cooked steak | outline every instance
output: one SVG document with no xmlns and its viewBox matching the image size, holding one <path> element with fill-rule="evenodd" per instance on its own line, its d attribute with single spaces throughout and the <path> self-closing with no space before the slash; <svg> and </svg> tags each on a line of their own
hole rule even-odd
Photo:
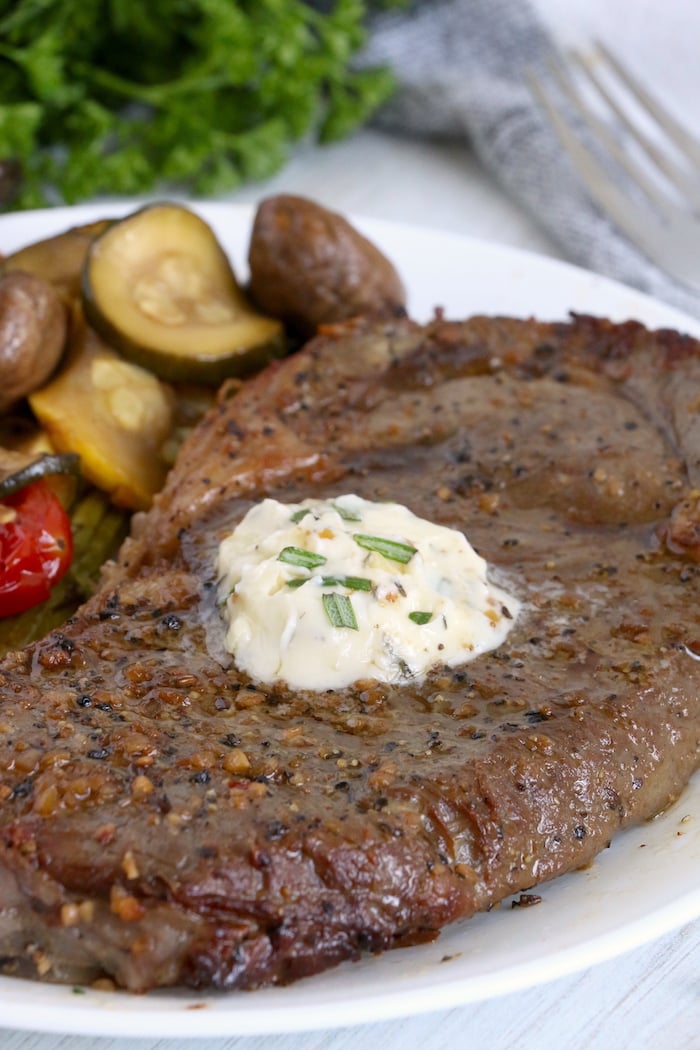
<svg viewBox="0 0 700 1050">
<path fill-rule="evenodd" d="M 0 955 L 5 973 L 81 983 L 106 975 L 130 990 L 177 984 L 247 989 L 309 975 L 360 953 L 432 939 L 445 924 L 591 861 L 619 828 L 659 812 L 676 798 L 698 764 L 700 732 L 700 347 L 677 333 L 577 317 L 567 324 L 479 318 L 462 323 L 351 325 L 330 330 L 217 405 L 186 445 L 161 497 L 136 528 L 97 595 L 61 629 L 0 665 Z M 337 691 L 305 692 L 250 681 L 225 658 L 215 592 L 217 543 L 261 496 L 288 502 L 349 492 L 374 500 L 397 499 L 423 517 L 463 530 L 524 608 L 504 646 L 456 669 L 437 668 L 424 680 L 393 686 L 365 680 Z"/>
</svg>

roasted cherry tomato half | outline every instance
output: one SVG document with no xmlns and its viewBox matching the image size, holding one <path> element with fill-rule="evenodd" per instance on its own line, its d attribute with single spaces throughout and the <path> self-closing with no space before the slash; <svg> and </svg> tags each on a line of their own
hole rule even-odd
<svg viewBox="0 0 700 1050">
<path fill-rule="evenodd" d="M 20 613 L 46 600 L 55 584 L 59 582 L 70 566 L 73 554 L 73 547 L 70 520 L 58 499 L 44 481 L 40 480 L 5 498 L 0 504 L 0 617 Z"/>
</svg>

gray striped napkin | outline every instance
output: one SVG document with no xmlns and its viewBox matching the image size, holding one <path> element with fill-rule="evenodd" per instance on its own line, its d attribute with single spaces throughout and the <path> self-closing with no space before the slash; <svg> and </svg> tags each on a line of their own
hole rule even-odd
<svg viewBox="0 0 700 1050">
<path fill-rule="evenodd" d="M 700 296 L 665 274 L 623 236 L 590 199 L 526 85 L 523 72 L 530 66 L 543 71 L 555 49 L 537 14 L 526 0 L 436 0 L 414 4 L 408 11 L 379 14 L 372 20 L 370 40 L 361 60 L 367 64 L 388 64 L 395 72 L 399 90 L 374 121 L 381 127 L 428 138 L 466 138 L 483 164 L 511 198 L 517 202 L 542 226 L 568 259 L 587 268 L 618 279 L 694 315 L 700 316 Z"/>
</svg>

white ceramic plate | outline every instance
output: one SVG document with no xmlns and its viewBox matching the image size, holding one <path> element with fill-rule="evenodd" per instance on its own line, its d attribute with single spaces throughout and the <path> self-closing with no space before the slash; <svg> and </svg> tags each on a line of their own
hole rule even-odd
<svg viewBox="0 0 700 1050">
<path fill-rule="evenodd" d="M 677 804 L 656 820 L 618 836 L 592 867 L 541 886 L 542 904 L 526 909 L 507 906 L 447 929 L 434 944 L 397 950 L 349 964 L 286 988 L 207 996 L 176 992 L 140 996 L 79 990 L 0 978 L 0 1023 L 4 1027 L 113 1036 L 175 1037 L 262 1034 L 357 1024 L 446 1008 L 526 988 L 595 964 L 638 946 L 700 916 L 700 780 L 697 776 Z M 358 220 L 358 225 L 395 260 L 406 282 L 412 315 L 426 320 L 438 304 L 453 318 L 480 312 L 558 319 L 573 310 L 679 328 L 700 336 L 700 323 L 620 285 L 559 262 L 486 243 L 422 229 Z M 0 250 L 5 252 L 70 226 L 130 209 L 102 206 L 8 215 L 0 220 Z M 252 209 L 222 205 L 204 205 L 197 208 L 213 225 L 243 275 Z"/>
</svg>

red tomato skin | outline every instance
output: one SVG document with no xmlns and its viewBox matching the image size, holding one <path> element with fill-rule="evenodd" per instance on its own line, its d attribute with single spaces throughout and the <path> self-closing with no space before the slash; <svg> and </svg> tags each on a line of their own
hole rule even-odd
<svg viewBox="0 0 700 1050">
<path fill-rule="evenodd" d="M 14 520 L 0 524 L 0 617 L 16 615 L 44 601 L 69 568 L 73 557 L 73 543 L 69 517 L 45 481 L 38 481 L 5 498 L 1 504 L 17 512 Z"/>
</svg>

